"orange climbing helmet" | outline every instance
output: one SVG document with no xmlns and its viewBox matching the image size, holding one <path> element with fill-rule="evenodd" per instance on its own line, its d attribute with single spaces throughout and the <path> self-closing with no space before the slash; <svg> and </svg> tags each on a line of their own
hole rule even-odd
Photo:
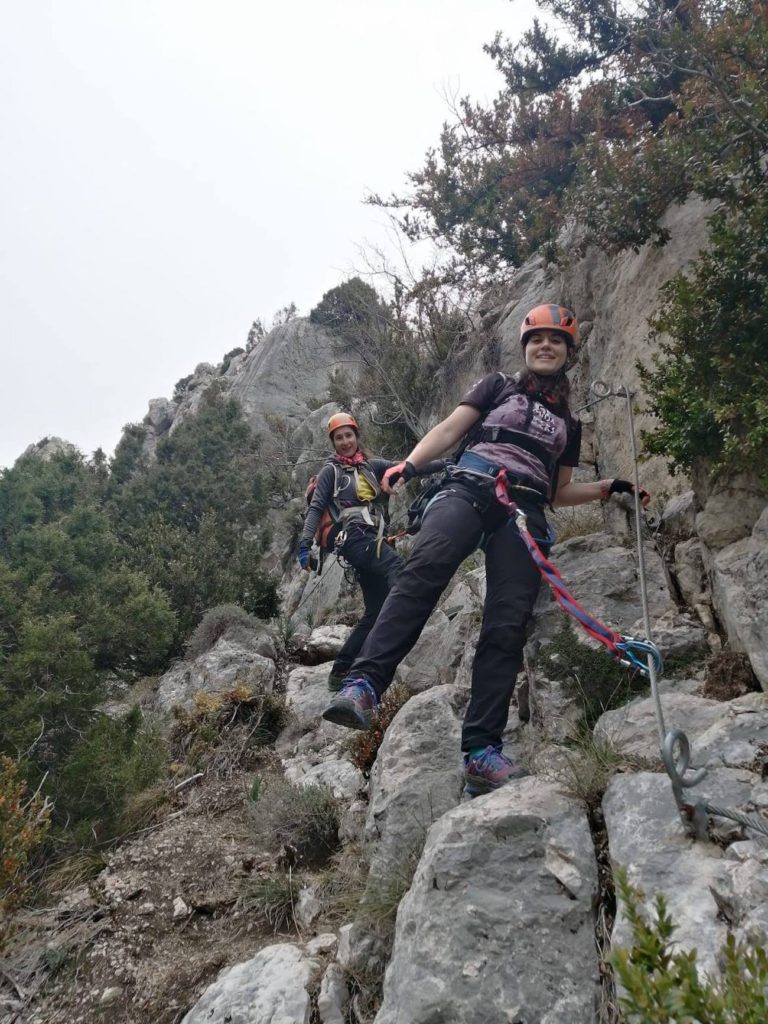
<svg viewBox="0 0 768 1024">
<path fill-rule="evenodd" d="M 546 329 L 555 330 L 564 335 L 568 347 L 575 352 L 578 348 L 579 338 L 578 322 L 573 311 L 566 307 L 557 305 L 543 304 L 535 307 L 526 314 L 521 325 L 520 334 L 520 342 L 524 350 L 529 335 L 539 330 Z"/>
<path fill-rule="evenodd" d="M 359 426 L 356 420 L 350 414 L 344 413 L 336 413 L 329 418 L 327 426 L 328 434 L 332 438 L 335 431 L 342 427 L 350 427 L 354 430 L 356 434 L 359 434 Z"/>
</svg>

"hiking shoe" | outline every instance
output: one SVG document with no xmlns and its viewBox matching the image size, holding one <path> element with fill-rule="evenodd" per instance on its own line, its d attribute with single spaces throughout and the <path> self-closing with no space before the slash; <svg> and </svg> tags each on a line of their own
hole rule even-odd
<svg viewBox="0 0 768 1024">
<path fill-rule="evenodd" d="M 343 669 L 341 670 L 334 670 L 329 674 L 327 682 L 328 690 L 335 693 L 340 691 L 344 685 L 344 681 L 347 675 L 348 669 Z"/>
<path fill-rule="evenodd" d="M 478 753 L 465 755 L 464 760 L 465 786 L 465 792 L 472 797 L 495 790 L 512 779 L 523 777 L 527 773 L 503 754 L 501 746 L 488 746 Z"/>
<path fill-rule="evenodd" d="M 365 730 L 369 727 L 372 714 L 379 702 L 376 692 L 365 676 L 347 676 L 343 681 L 341 689 L 322 714 L 323 719 L 352 729 Z"/>
</svg>

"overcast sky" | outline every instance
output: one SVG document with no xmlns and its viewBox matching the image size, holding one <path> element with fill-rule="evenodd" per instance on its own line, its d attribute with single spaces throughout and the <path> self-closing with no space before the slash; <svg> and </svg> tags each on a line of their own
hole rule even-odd
<svg viewBox="0 0 768 1024">
<path fill-rule="evenodd" d="M 218 362 L 227 350 L 244 344 L 250 324 L 293 301 L 305 315 L 327 290 L 355 270 L 360 244 L 384 239 L 384 214 L 361 203 L 366 191 L 402 191 L 407 171 L 418 169 L 449 113 L 445 94 L 469 94 L 480 101 L 496 95 L 501 79 L 482 47 L 499 30 L 516 37 L 533 16 L 532 0 L 149 0 L 4 0 L 0 45 L 0 304 L 3 334 L 0 385 L 0 467 L 10 465 L 26 446 L 46 435 L 60 435 L 89 453 L 99 446 L 111 453 L 125 423 L 141 420 L 150 398 L 171 395 L 175 382 L 202 361 Z"/>
</svg>

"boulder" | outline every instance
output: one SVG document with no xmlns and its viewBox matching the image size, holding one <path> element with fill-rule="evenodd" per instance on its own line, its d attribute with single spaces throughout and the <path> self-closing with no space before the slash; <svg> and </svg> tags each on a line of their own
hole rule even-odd
<svg viewBox="0 0 768 1024">
<path fill-rule="evenodd" d="M 309 988 L 318 963 L 306 958 L 298 947 L 286 943 L 266 947 L 250 960 L 224 970 L 182 1020 L 182 1024 L 309 1024 L 311 1011 Z"/>
<path fill-rule="evenodd" d="M 291 720 L 278 738 L 277 746 L 280 751 L 287 752 L 299 737 L 306 733 L 317 733 L 320 748 L 329 741 L 348 736 L 348 731 L 341 726 L 326 722 L 320 718 L 332 695 L 327 686 L 330 665 L 326 663 L 315 666 L 302 666 L 291 672 L 286 682 L 285 695 L 286 701 L 291 714 Z"/>
<path fill-rule="evenodd" d="M 306 645 L 306 651 L 308 658 L 317 661 L 327 661 L 336 657 L 352 631 L 352 627 L 338 624 L 319 627 L 313 630 Z"/>
<path fill-rule="evenodd" d="M 666 503 L 661 515 L 661 529 L 665 536 L 681 541 L 694 537 L 697 509 L 697 504 L 694 492 L 689 490 L 681 494 L 671 497 Z"/>
<path fill-rule="evenodd" d="M 703 544 L 711 551 L 717 551 L 748 537 L 766 508 L 766 492 L 754 479 L 747 477 L 740 477 L 716 484 L 706 499 L 703 509 L 696 517 L 696 531 Z"/>
<path fill-rule="evenodd" d="M 659 759 L 661 746 L 657 723 L 655 702 L 651 697 L 630 702 L 619 708 L 602 713 L 595 726 L 593 736 L 629 754 L 650 759 Z M 682 692 L 671 692 L 663 694 L 662 705 L 666 731 L 679 727 L 684 730 L 694 750 L 699 737 L 726 714 L 723 703 Z"/>
<path fill-rule="evenodd" d="M 333 757 L 313 763 L 311 759 L 305 755 L 286 759 L 282 761 L 285 778 L 295 785 L 308 786 L 313 785 L 327 787 L 337 799 L 352 800 L 366 785 L 362 773 L 347 760 L 339 760 Z"/>
<path fill-rule="evenodd" d="M 252 690 L 263 689 L 271 690 L 276 671 L 274 661 L 256 652 L 249 643 L 232 640 L 225 635 L 220 638 L 211 649 L 191 662 L 179 661 L 160 678 L 156 695 L 157 706 L 164 712 L 168 712 L 177 705 L 189 710 L 193 707 L 194 695 L 199 692 L 214 694 L 224 693 L 238 686 L 243 686 Z"/>
<path fill-rule="evenodd" d="M 439 686 L 411 698 L 400 710 L 388 729 L 378 753 L 371 776 L 370 801 L 365 828 L 365 844 L 370 866 L 369 885 L 389 884 L 396 879 L 407 886 L 422 849 L 428 831 L 435 820 L 458 803 L 463 787 L 460 733 L 460 722 L 456 713 L 460 698 L 454 686 Z"/>
<path fill-rule="evenodd" d="M 702 594 L 706 591 L 706 577 L 702 546 L 701 542 L 696 538 L 692 538 L 676 545 L 674 551 L 674 572 L 681 596 L 686 604 L 691 607 L 700 602 Z"/>
<path fill-rule="evenodd" d="M 399 906 L 393 954 L 385 976 L 382 1005 L 374 1024 L 431 1024 L 435 1022 L 507 1024 L 511 1021 L 545 1021 L 549 1024 L 594 1024 L 598 979 L 592 906 L 597 892 L 597 873 L 591 836 L 584 811 L 550 784 L 528 777 L 448 811 L 432 826 L 410 890 Z"/>
<path fill-rule="evenodd" d="M 602 805 L 608 834 L 611 863 L 625 869 L 632 884 L 643 891 L 646 908 L 650 908 L 657 893 L 664 893 L 675 928 L 674 941 L 683 950 L 697 949 L 700 968 L 712 974 L 718 970 L 719 954 L 728 934 L 728 924 L 713 893 L 744 892 L 735 863 L 727 863 L 720 848 L 713 843 L 690 839 L 682 825 L 668 776 L 644 771 L 638 774 L 614 776 L 607 789 Z M 719 806 L 745 809 L 749 807 L 757 777 L 746 771 L 721 768 L 711 771 L 701 785 L 687 792 L 692 799 L 705 797 Z M 614 948 L 631 944 L 631 930 L 624 907 L 619 904 L 612 939 Z M 749 907 L 741 916 L 742 923 L 754 912 L 763 917 L 761 894 L 768 882 L 768 874 L 763 863 L 759 868 L 760 884 L 753 887 Z"/>
<path fill-rule="evenodd" d="M 764 689 L 768 689 L 768 506 L 765 506 L 754 526 L 751 535 L 725 547 L 715 555 L 712 564 L 712 590 L 714 607 L 727 633 L 730 645 L 735 650 L 747 653 L 756 676 Z"/>
<path fill-rule="evenodd" d="M 568 589 L 590 614 L 621 633 L 629 634 L 631 625 L 643 616 L 635 547 L 618 544 L 616 538 L 601 532 L 575 537 L 555 545 L 551 556 Z M 645 543 L 644 554 L 648 593 L 649 611 L 652 619 L 657 619 L 675 607 L 670 594 L 662 560 L 652 545 Z M 536 634 L 539 639 L 553 636 L 562 625 L 564 613 L 550 596 L 550 588 L 543 584 L 536 609 Z"/>
</svg>

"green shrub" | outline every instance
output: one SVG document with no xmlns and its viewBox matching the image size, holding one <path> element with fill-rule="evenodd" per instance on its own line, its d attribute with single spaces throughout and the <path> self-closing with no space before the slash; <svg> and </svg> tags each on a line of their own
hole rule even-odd
<svg viewBox="0 0 768 1024">
<path fill-rule="evenodd" d="M 287 847 L 293 850 L 297 863 L 310 867 L 319 867 L 326 863 L 339 846 L 338 830 L 339 824 L 339 804 L 327 787 L 317 785 L 295 786 L 280 777 L 273 777 L 262 787 L 257 801 L 247 800 L 247 812 L 254 840 L 268 849 L 280 851 Z"/>
<path fill-rule="evenodd" d="M 248 641 L 258 627 L 258 621 L 242 608 L 233 604 L 224 604 L 208 609 L 185 645 L 185 658 L 191 661 L 210 650 L 225 633 L 232 639 L 241 642 Z"/>
<path fill-rule="evenodd" d="M 613 951 L 611 961 L 624 991 L 619 1000 L 628 1024 L 763 1024 L 768 1018 L 768 955 L 763 945 L 737 943 L 730 934 L 722 953 L 722 978 L 709 979 L 699 974 L 696 949 L 687 952 L 676 950 L 673 938 L 675 927 L 669 915 L 663 893 L 655 898 L 655 921 L 648 921 L 640 909 L 644 894 L 628 883 L 626 872 L 620 869 L 616 873 L 617 890 L 632 927 L 632 947 Z"/>
<path fill-rule="evenodd" d="M 604 711 L 621 706 L 646 687 L 644 678 L 619 664 L 601 647 L 591 647 L 579 641 L 570 621 L 566 619 L 550 643 L 542 648 L 536 662 L 538 668 L 549 678 L 562 681 L 569 696 L 576 700 L 581 709 L 584 727 L 590 731 Z"/>
<path fill-rule="evenodd" d="M 157 780 L 167 760 L 167 749 L 157 728 L 145 722 L 139 709 L 135 706 L 123 719 L 100 715 L 88 726 L 64 763 L 55 785 L 55 798 L 58 820 L 66 816 L 73 835 L 83 847 L 112 837 L 120 833 L 128 802 Z"/>
<path fill-rule="evenodd" d="M 768 231 L 768 195 L 762 195 L 759 203 L 731 218 L 721 213 L 711 219 L 711 248 L 697 259 L 685 274 L 680 274 L 665 286 L 660 314 L 651 321 L 659 351 L 652 368 L 638 368 L 648 395 L 650 411 L 660 419 L 659 429 L 643 434 L 645 452 L 665 457 L 673 470 L 689 471 L 700 464 L 716 474 L 728 477 L 741 472 L 757 475 L 768 489 L 768 366 L 764 344 L 764 311 L 768 302 L 768 250 L 764 242 Z"/>
</svg>

